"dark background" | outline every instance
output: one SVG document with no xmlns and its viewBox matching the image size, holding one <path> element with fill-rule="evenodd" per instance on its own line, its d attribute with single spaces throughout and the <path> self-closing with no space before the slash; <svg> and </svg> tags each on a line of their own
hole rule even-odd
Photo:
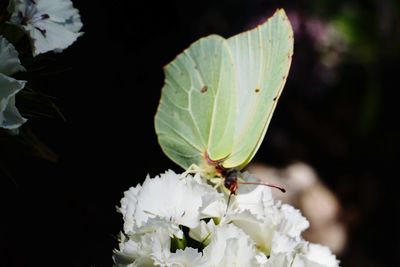
<svg viewBox="0 0 400 267">
<path fill-rule="evenodd" d="M 180 171 L 162 152 L 157 142 L 153 122 L 163 82 L 162 67 L 198 38 L 213 33 L 228 37 L 250 28 L 272 14 L 277 7 L 284 7 L 290 18 L 296 18 L 294 62 L 286 86 L 264 142 L 254 160 L 280 167 L 299 159 L 313 166 L 342 203 L 344 210 L 342 219 L 349 228 L 349 243 L 341 258 L 342 266 L 399 266 L 399 213 L 400 204 L 399 189 L 395 184 L 398 177 L 397 156 L 399 146 L 398 115 L 398 67 L 400 51 L 399 2 L 393 0 L 337 1 L 333 0 L 297 1 L 236 0 L 214 1 L 116 1 L 73 1 L 81 14 L 85 34 L 71 47 L 61 54 L 41 57 L 47 69 L 33 76 L 31 83 L 53 97 L 66 119 L 30 116 L 19 137 L 11 137 L 1 134 L 0 192 L 1 197 L 0 244 L 0 266 L 110 266 L 112 251 L 117 245 L 115 237 L 122 227 L 122 219 L 115 209 L 125 190 L 143 180 L 148 172 L 153 176 L 169 168 Z M 320 33 L 310 30 L 310 23 L 335 26 L 344 33 L 344 41 L 329 40 L 321 47 Z M 43 143 L 36 142 L 32 150 L 30 131 Z"/>
</svg>

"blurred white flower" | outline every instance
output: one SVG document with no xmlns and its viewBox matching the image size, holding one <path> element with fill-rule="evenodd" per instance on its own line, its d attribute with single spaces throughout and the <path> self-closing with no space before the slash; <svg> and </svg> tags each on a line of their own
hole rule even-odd
<svg viewBox="0 0 400 267">
<path fill-rule="evenodd" d="M 21 27 L 30 37 L 34 56 L 50 51 L 60 52 L 75 42 L 77 38 L 84 33 L 79 32 L 83 25 L 81 21 L 78 9 L 74 8 L 71 0 L 10 0 L 9 11 L 11 14 L 10 23 Z"/>
<path fill-rule="evenodd" d="M 17 109 L 15 105 L 15 96 L 18 92 L 24 88 L 26 81 L 17 80 L 9 76 L 19 71 L 25 71 L 18 58 L 18 53 L 15 49 L 13 45 L 7 41 L 4 37 L 0 36 L 0 128 L 11 129 L 15 129 L 19 127 L 27 120 L 21 116 Z"/>
</svg>

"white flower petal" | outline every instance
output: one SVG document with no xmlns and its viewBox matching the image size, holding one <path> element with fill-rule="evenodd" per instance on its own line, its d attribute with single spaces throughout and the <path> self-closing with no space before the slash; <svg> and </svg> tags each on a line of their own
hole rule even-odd
<svg viewBox="0 0 400 267">
<path fill-rule="evenodd" d="M 238 193 L 235 198 L 235 203 L 239 209 L 246 209 L 250 211 L 254 214 L 258 216 L 264 216 L 264 209 L 271 206 L 274 202 L 272 196 L 271 190 L 269 187 L 258 185 L 259 186 L 250 185 L 253 187 L 252 191 L 241 191 L 241 189 L 245 187 L 241 185 L 239 188 Z M 248 188 L 251 186 L 249 185 L 247 187 Z"/>
<path fill-rule="evenodd" d="M 113 259 L 117 266 L 155 266 L 154 258 L 160 257 L 169 256 L 170 252 L 170 238 L 167 231 L 162 228 L 155 229 L 157 230 L 147 232 L 143 232 L 132 235 L 127 239 L 124 235 L 121 235 L 121 239 L 119 249 L 118 251 L 114 251 Z"/>
<path fill-rule="evenodd" d="M 210 237 L 215 230 L 216 224 L 215 226 L 214 220 L 210 220 L 210 221 L 206 223 L 206 222 L 202 220 L 197 227 L 190 229 L 189 234 L 190 237 L 195 240 L 205 245 L 207 245 L 210 243 L 211 239 Z"/>
<path fill-rule="evenodd" d="M 272 243 L 272 239 L 274 234 L 274 225 L 266 218 L 262 221 L 256 220 L 254 216 L 252 219 L 248 213 L 246 218 L 244 215 L 243 218 L 236 218 L 231 222 L 238 227 L 251 237 L 251 239 L 255 242 L 258 249 L 267 255 L 269 255 L 271 250 Z"/>
<path fill-rule="evenodd" d="M 121 207 L 116 209 L 120 212 L 121 212 L 123 216 L 124 224 L 124 232 L 127 233 L 133 231 L 133 230 L 135 226 L 135 220 L 134 216 L 137 205 L 137 196 L 140 190 L 141 190 L 141 186 L 140 184 L 135 187 L 132 187 L 128 189 L 130 190 L 124 192 L 124 196 L 121 200 Z"/>
<path fill-rule="evenodd" d="M 7 41 L 4 37 L 0 36 L 0 128 L 15 129 L 19 127 L 27 120 L 21 116 L 17 109 L 15 105 L 15 96 L 18 92 L 24 88 L 26 81 L 17 80 L 6 75 L 11 75 L 18 71 L 22 71 L 25 70 L 21 64 L 18 58 L 18 54 L 13 45 Z"/>
<path fill-rule="evenodd" d="M 0 73 L 2 73 L 6 75 L 11 75 L 19 71 L 25 71 L 25 68 L 22 66 L 20 61 L 18 57 L 18 53 L 12 44 L 7 41 L 4 37 L 0 36 Z"/>
<path fill-rule="evenodd" d="M 250 214 L 242 214 L 241 216 L 237 216 L 239 214 L 236 210 L 236 216 L 228 215 L 226 218 L 240 228 L 254 240 L 258 249 L 268 255 L 269 255 L 273 249 L 273 237 L 277 234 L 284 234 L 290 237 L 299 237 L 302 231 L 307 228 L 309 224 L 307 220 L 301 215 L 299 211 L 288 205 L 283 205 L 279 204 L 271 205 L 271 202 L 267 202 L 269 203 L 263 207 L 263 211 L 261 213 L 260 209 L 255 210 L 251 206 L 245 210 Z M 253 200 L 259 199 L 261 201 L 258 207 L 263 205 L 265 198 L 262 197 L 262 191 L 254 190 L 252 193 L 256 194 Z M 240 201 L 238 206 L 240 207 Z"/>
<path fill-rule="evenodd" d="M 268 262 L 267 266 L 272 267 L 280 266 L 303 267 L 338 267 L 339 262 L 337 261 L 335 256 L 331 252 L 328 248 L 320 245 L 312 244 L 298 238 L 292 238 L 286 235 L 281 235 L 277 234 L 279 235 L 274 236 L 274 248 Z"/>
<path fill-rule="evenodd" d="M 152 249 L 151 258 L 152 258 L 155 265 L 161 265 L 170 257 L 171 253 L 170 250 L 171 240 L 169 237 L 168 239 L 166 235 L 161 235 L 157 236 L 153 236 L 152 241 Z"/>
<path fill-rule="evenodd" d="M 298 266 L 298 267 L 302 266 L 317 267 L 339 267 L 339 262 L 336 258 L 331 252 L 328 247 L 322 246 L 317 244 L 313 244 L 309 243 L 307 249 L 307 251 L 298 255 L 297 256 L 294 261 L 293 266 Z"/>
<path fill-rule="evenodd" d="M 200 218 L 221 218 L 225 215 L 227 207 L 227 203 L 224 197 L 224 195 L 219 193 L 213 194 L 210 193 L 202 197 L 202 205 L 200 208 Z"/>
<path fill-rule="evenodd" d="M 277 232 L 275 232 L 273 237 L 271 253 L 267 263 L 267 267 L 286 266 L 292 266 L 293 262 L 297 255 L 297 254 L 301 252 L 305 242 L 298 238 L 292 238 L 285 234 L 281 234 Z"/>
<path fill-rule="evenodd" d="M 11 129 L 10 130 L 18 128 L 28 120 L 24 118 L 23 118 L 19 112 L 15 105 L 15 96 L 9 96 L 7 104 L 3 110 L 0 109 L 0 127 L 7 129 Z M 1 86 L 1 76 L 0 78 L 0 88 Z M 7 98 L 4 98 L 5 102 L 7 101 Z M 17 92 L 21 89 L 14 91 Z M 1 99 L 0 102 L 3 102 Z M 0 103 L 1 107 L 2 103 Z"/>
<path fill-rule="evenodd" d="M 33 43 L 33 55 L 36 56 L 43 53 L 50 51 L 60 52 L 75 42 L 78 37 L 82 35 L 82 33 L 75 33 L 68 30 L 65 26 L 54 23 L 42 22 L 37 22 L 34 26 L 30 25 L 26 26 L 21 26 L 29 33 Z M 45 32 L 42 31 L 45 30 Z M 62 38 L 59 37 L 62 36 Z"/>
<path fill-rule="evenodd" d="M 73 7 L 73 4 L 71 0 L 35 0 L 37 8 L 38 11 L 47 13 L 52 15 L 54 21 L 62 23 L 63 22 L 68 19 L 69 19 L 79 11 Z M 28 0 L 28 2 L 32 2 L 32 0 Z M 27 1 L 22 1 L 25 2 Z"/>
<path fill-rule="evenodd" d="M 176 237 L 180 239 L 184 238 L 183 237 L 183 233 L 179 226 L 168 221 L 163 218 L 156 217 L 154 218 L 150 218 L 146 223 L 139 227 L 137 227 L 131 232 L 126 233 L 126 234 L 131 235 L 144 234 L 150 232 L 154 232 L 158 230 L 159 229 L 163 229 L 171 238 Z"/>
<path fill-rule="evenodd" d="M 175 267 L 195 267 L 206 266 L 205 260 L 202 258 L 202 254 L 197 251 L 199 250 L 188 247 L 183 250 L 178 249 L 175 253 L 171 253 L 167 260 L 166 261 L 161 263 L 160 266 Z"/>
<path fill-rule="evenodd" d="M 271 255 L 267 262 L 266 266 L 271 267 L 294 267 L 293 262 L 293 255 L 290 253 L 278 253 L 280 254 L 275 254 Z M 301 266 L 303 267 L 310 267 L 308 266 Z M 300 266 L 296 266 L 299 267 L 301 267 Z"/>
<path fill-rule="evenodd" d="M 268 258 L 264 253 L 260 252 L 259 252 L 255 255 L 255 259 L 256 261 L 258 266 L 262 267 L 266 267 L 268 262 Z"/>
<path fill-rule="evenodd" d="M 308 228 L 309 227 L 309 223 L 307 219 L 303 216 L 301 214 L 299 210 L 292 207 L 292 206 L 285 204 L 283 204 L 280 208 L 280 222 L 277 227 L 277 231 L 282 232 L 280 233 L 285 233 L 292 237 L 296 237 L 300 236 L 301 232 Z"/>
<path fill-rule="evenodd" d="M 138 200 L 134 215 L 135 222 L 139 226 L 146 222 L 150 218 L 157 216 L 165 219 L 176 225 L 181 225 L 193 228 L 197 226 L 200 220 L 199 208 L 201 207 L 203 196 L 209 194 L 217 194 L 211 186 L 205 184 L 201 184 L 190 176 L 186 177 L 182 177 L 171 170 L 160 176 L 152 179 L 147 178 L 138 194 Z"/>
<path fill-rule="evenodd" d="M 232 224 L 227 224 L 218 226 L 212 236 L 210 244 L 203 250 L 203 254 L 207 262 L 207 266 L 214 267 L 228 267 L 235 266 L 239 267 L 254 266 L 259 266 L 256 259 L 257 250 L 256 251 L 254 242 L 241 230 Z"/>
<path fill-rule="evenodd" d="M 285 234 L 280 234 L 282 233 L 275 232 L 273 236 L 272 243 L 272 247 L 271 254 L 286 253 L 290 253 L 298 251 L 298 248 L 301 248 L 302 244 L 303 244 L 300 238 L 293 238 Z"/>
</svg>

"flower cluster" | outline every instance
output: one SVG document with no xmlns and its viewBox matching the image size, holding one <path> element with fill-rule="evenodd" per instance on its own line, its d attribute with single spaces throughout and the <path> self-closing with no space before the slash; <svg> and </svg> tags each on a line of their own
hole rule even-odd
<svg viewBox="0 0 400 267">
<path fill-rule="evenodd" d="M 114 262 L 118 267 L 149 266 L 228 266 L 246 266 L 287 267 L 291 266 L 332 267 L 338 266 L 338 262 L 327 247 L 307 242 L 301 238 L 301 234 L 310 224 L 294 207 L 274 201 L 269 187 L 262 186 L 249 186 L 241 185 L 236 195 L 230 196 L 220 192 L 205 181 L 198 175 L 182 175 L 169 171 L 154 178 L 147 177 L 143 184 L 132 187 L 125 192 L 118 210 L 122 213 L 124 222 L 123 231 L 120 235 L 119 249 L 114 251 Z M 255 179 L 248 173 L 242 174 L 246 180 Z"/>
<path fill-rule="evenodd" d="M 19 54 L 12 43 L 16 43 L 20 42 L 23 36 L 18 29 L 29 37 L 33 57 L 49 51 L 60 52 L 72 44 L 83 33 L 79 31 L 83 26 L 80 19 L 79 11 L 73 7 L 71 0 L 10 0 L 6 10 L 2 10 L 0 5 L 0 128 L 13 130 L 21 126 L 27 120 L 20 115 L 15 105 L 15 95 L 24 88 L 26 81 L 16 80 L 10 76 L 17 72 L 26 70 L 20 63 Z"/>
</svg>

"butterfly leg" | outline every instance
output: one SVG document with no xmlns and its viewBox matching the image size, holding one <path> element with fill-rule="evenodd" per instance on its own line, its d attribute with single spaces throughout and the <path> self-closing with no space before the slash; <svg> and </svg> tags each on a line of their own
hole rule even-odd
<svg viewBox="0 0 400 267">
<path fill-rule="evenodd" d="M 201 169 L 195 164 L 191 164 L 193 165 L 190 165 L 188 169 L 180 175 L 184 177 L 188 175 L 189 174 L 194 174 L 201 173 Z"/>
</svg>

